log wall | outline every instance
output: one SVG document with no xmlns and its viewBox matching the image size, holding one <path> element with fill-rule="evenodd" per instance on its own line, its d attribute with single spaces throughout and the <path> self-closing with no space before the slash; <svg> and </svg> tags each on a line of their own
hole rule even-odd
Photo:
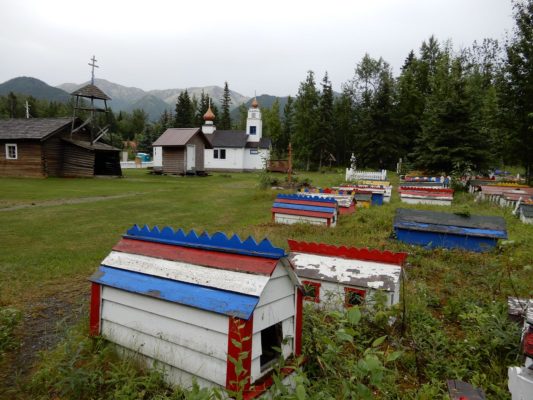
<svg viewBox="0 0 533 400">
<path fill-rule="evenodd" d="M 41 143 L 36 140 L 26 141 L 4 140 L 0 142 L 0 176 L 8 176 L 19 177 L 23 176 L 30 177 L 44 177 Z M 17 160 L 6 159 L 6 143 L 13 144 L 17 144 Z"/>
<path fill-rule="evenodd" d="M 59 135 L 54 135 L 54 136 L 42 142 L 42 146 L 43 152 L 42 156 L 43 160 L 43 169 L 46 176 L 62 176 L 63 150 L 64 145 Z"/>
<path fill-rule="evenodd" d="M 64 141 L 63 172 L 63 176 L 70 177 L 90 177 L 94 176 L 94 171 L 95 157 L 94 152 L 78 147 Z"/>
</svg>

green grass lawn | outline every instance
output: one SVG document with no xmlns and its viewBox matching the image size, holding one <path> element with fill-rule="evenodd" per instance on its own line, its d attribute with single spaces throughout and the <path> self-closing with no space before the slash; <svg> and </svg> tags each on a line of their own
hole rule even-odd
<svg viewBox="0 0 533 400">
<path fill-rule="evenodd" d="M 276 245 L 287 248 L 286 240 L 290 238 L 301 240 L 409 252 L 405 298 L 409 310 L 426 316 L 435 324 L 435 332 L 442 331 L 448 344 L 463 339 L 470 334 L 461 316 L 472 312 L 469 305 L 475 305 L 486 311 L 495 303 L 503 307 L 507 296 L 533 297 L 533 227 L 522 224 L 507 210 L 487 203 L 477 204 L 469 194 L 458 193 L 452 207 L 420 206 L 415 208 L 454 211 L 469 209 L 472 214 L 499 215 L 506 218 L 510 242 L 493 252 L 486 254 L 441 250 L 430 251 L 405 245 L 390 239 L 395 209 L 401 204 L 395 192 L 391 204 L 359 210 L 353 215 L 341 217 L 335 229 L 302 225 L 272 225 L 270 208 L 278 191 L 258 189 L 259 175 L 254 173 L 216 174 L 203 178 L 152 176 L 141 170 L 126 170 L 124 179 L 20 179 L 0 178 L 0 306 L 13 306 L 25 312 L 30 304 L 65 291 L 70 296 L 83 298 L 90 291 L 87 279 L 126 230 L 134 224 L 160 225 L 199 231 L 237 233 L 242 237 L 252 234 L 258 241 L 266 236 Z M 437 368 L 427 367 L 434 374 L 420 373 L 418 364 L 431 360 L 416 361 L 418 370 L 414 372 L 410 356 L 417 352 L 398 339 L 397 343 L 405 354 L 396 371 L 405 378 L 395 386 L 408 398 L 416 398 L 428 384 L 441 394 L 444 380 L 464 377 L 485 386 L 490 379 L 494 388 L 488 390 L 496 398 L 504 398 L 505 365 L 497 365 L 492 372 L 483 371 L 482 365 L 476 370 L 450 376 Z M 335 185 L 343 182 L 343 173 L 299 174 L 298 179 L 308 178 L 317 186 Z"/>
</svg>

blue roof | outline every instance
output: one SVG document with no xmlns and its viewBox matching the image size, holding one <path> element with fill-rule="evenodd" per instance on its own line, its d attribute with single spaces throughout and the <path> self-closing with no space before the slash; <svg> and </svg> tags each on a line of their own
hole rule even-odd
<svg viewBox="0 0 533 400">
<path fill-rule="evenodd" d="M 187 283 L 104 266 L 100 266 L 98 271 L 90 278 L 92 282 L 159 299 L 229 316 L 248 320 L 252 315 L 255 308 L 259 301 L 259 297 L 196 285 Z"/>
<path fill-rule="evenodd" d="M 277 198 L 282 199 L 297 200 L 301 201 L 303 199 L 309 200 L 314 202 L 333 203 L 337 203 L 336 199 L 328 197 L 323 197 L 315 196 L 311 195 L 313 194 L 307 195 L 304 193 L 301 193 L 297 194 L 279 194 L 278 193 Z"/>
<path fill-rule="evenodd" d="M 217 232 L 211 236 L 205 231 L 199 235 L 192 229 L 187 235 L 181 228 L 176 231 L 169 227 L 165 227 L 161 230 L 156 226 L 151 229 L 145 224 L 141 229 L 138 225 L 134 225 L 124 236 L 126 238 L 142 240 L 202 249 L 207 250 L 227 252 L 259 257 L 278 259 L 285 256 L 285 249 L 274 247 L 269 240 L 265 238 L 258 244 L 252 236 L 242 241 L 238 235 L 233 235 L 230 239 L 223 232 Z"/>
<path fill-rule="evenodd" d="M 329 207 L 313 206 L 297 204 L 283 203 L 279 203 L 275 202 L 273 205 L 274 208 L 281 208 L 290 209 L 301 210 L 318 212 L 329 213 L 335 213 L 336 209 L 334 208 Z"/>
</svg>

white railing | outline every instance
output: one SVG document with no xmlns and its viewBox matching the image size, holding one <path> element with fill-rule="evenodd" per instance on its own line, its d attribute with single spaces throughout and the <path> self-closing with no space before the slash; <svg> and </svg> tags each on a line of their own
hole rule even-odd
<svg viewBox="0 0 533 400">
<path fill-rule="evenodd" d="M 364 171 L 354 170 L 350 169 L 346 169 L 346 175 L 345 179 L 348 183 L 349 181 L 366 180 L 374 180 L 385 181 L 387 178 L 387 170 L 375 171 Z"/>
<path fill-rule="evenodd" d="M 134 161 L 125 161 L 127 162 L 122 161 L 120 164 L 122 169 L 127 169 L 144 168 L 153 167 L 153 161 L 137 163 Z"/>
</svg>

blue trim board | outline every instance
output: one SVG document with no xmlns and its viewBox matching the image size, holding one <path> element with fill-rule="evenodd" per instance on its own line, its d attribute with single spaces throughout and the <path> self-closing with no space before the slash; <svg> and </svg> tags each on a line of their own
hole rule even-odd
<svg viewBox="0 0 533 400">
<path fill-rule="evenodd" d="M 307 194 L 305 193 L 300 193 L 296 194 L 278 194 L 277 197 L 279 199 L 298 200 L 302 200 L 302 198 L 313 201 L 314 202 L 333 203 L 337 204 L 337 200 L 333 198 L 327 197 L 323 197 L 315 196 L 314 197 L 312 193 Z"/>
<path fill-rule="evenodd" d="M 395 226 L 394 229 L 398 240 L 410 244 L 423 246 L 427 248 L 437 248 L 460 249 L 478 252 L 484 252 L 493 249 L 496 245 L 498 239 L 493 237 L 484 237 L 455 234 L 451 233 L 437 232 L 420 231 L 402 228 Z"/>
<path fill-rule="evenodd" d="M 130 292 L 148 296 L 216 313 L 248 320 L 252 316 L 253 312 L 259 301 L 258 297 L 220 290 L 192 284 L 114 268 L 101 265 L 96 273 L 90 278 L 91 282 L 124 290 Z"/>
<path fill-rule="evenodd" d="M 279 208 L 310 211 L 332 214 L 336 212 L 335 208 L 317 206 L 313 206 L 297 204 L 283 203 L 279 203 L 275 202 L 273 205 L 274 208 Z"/>
<path fill-rule="evenodd" d="M 222 232 L 216 232 L 211 236 L 205 231 L 199 235 L 192 229 L 187 235 L 181 228 L 176 231 L 169 227 L 164 227 L 161 231 L 157 225 L 151 229 L 145 224 L 141 229 L 138 225 L 134 225 L 123 237 L 127 238 L 181 246 L 216 251 L 228 252 L 258 257 L 277 259 L 286 256 L 285 249 L 274 247 L 269 240 L 265 238 L 258 244 L 251 235 L 244 241 L 237 235 L 233 235 L 230 239 Z"/>
</svg>

